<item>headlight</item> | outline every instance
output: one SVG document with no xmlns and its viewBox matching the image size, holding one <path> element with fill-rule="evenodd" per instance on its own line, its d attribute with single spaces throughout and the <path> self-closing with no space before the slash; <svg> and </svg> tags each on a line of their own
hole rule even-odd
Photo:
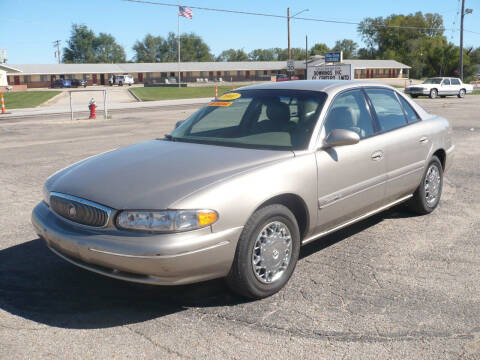
<svg viewBox="0 0 480 360">
<path fill-rule="evenodd" d="M 47 188 L 45 184 L 44 184 L 42 189 L 43 195 L 43 199 L 49 206 L 50 204 L 50 193 Z"/>
<path fill-rule="evenodd" d="M 212 210 L 178 210 L 156 211 L 140 211 L 126 210 L 119 213 L 116 219 L 116 223 L 119 228 L 130 230 L 137 230 L 149 232 L 171 232 L 192 230 L 204 227 L 213 224 L 218 218 L 218 214 Z"/>
</svg>

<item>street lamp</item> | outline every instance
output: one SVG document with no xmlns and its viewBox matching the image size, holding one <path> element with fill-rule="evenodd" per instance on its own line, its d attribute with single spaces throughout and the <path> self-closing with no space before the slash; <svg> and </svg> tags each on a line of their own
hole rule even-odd
<svg viewBox="0 0 480 360">
<path fill-rule="evenodd" d="M 287 23 L 288 41 L 288 60 L 292 59 L 291 58 L 291 54 L 290 37 L 290 21 L 291 17 L 292 19 L 304 12 L 309 11 L 309 9 L 305 9 L 298 12 L 295 15 L 291 16 L 290 15 L 290 10 L 291 9 L 287 8 Z"/>
<path fill-rule="evenodd" d="M 474 11 L 473 10 L 469 8 L 465 9 L 465 0 L 462 0 L 461 17 L 460 39 L 460 77 L 463 82 L 463 35 L 464 17 L 466 14 L 470 14 Z"/>
<path fill-rule="evenodd" d="M 288 42 L 288 56 L 287 54 L 288 60 L 291 60 L 291 52 L 290 33 L 290 19 L 295 17 L 304 12 L 310 11 L 308 10 L 310 9 L 305 9 L 298 12 L 292 16 L 290 16 L 290 8 L 287 8 L 287 24 Z M 289 71 L 289 77 L 291 80 L 291 74 Z"/>
</svg>

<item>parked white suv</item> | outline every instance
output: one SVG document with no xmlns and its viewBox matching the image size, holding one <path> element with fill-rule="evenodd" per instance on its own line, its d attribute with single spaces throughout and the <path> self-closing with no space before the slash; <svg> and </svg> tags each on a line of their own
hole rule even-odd
<svg viewBox="0 0 480 360">
<path fill-rule="evenodd" d="M 451 95 L 455 95 L 459 97 L 459 98 L 463 98 L 467 93 L 471 93 L 473 90 L 473 86 L 468 84 L 464 84 L 459 78 L 441 77 L 436 77 L 427 79 L 421 84 L 407 86 L 404 93 L 409 94 L 414 98 L 424 95 L 428 96 L 432 99 L 438 97 L 436 96 L 445 97 Z"/>
<path fill-rule="evenodd" d="M 113 75 L 109 80 L 109 84 L 110 86 L 115 85 L 115 84 L 120 86 L 127 85 L 131 86 L 134 82 L 134 80 L 133 76 L 129 75 Z"/>
</svg>

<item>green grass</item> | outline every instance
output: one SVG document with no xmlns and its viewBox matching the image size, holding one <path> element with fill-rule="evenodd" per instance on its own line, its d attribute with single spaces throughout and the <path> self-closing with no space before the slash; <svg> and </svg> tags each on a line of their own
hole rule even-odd
<svg viewBox="0 0 480 360">
<path fill-rule="evenodd" d="M 475 90 L 470 94 L 468 95 L 480 95 L 480 90 Z"/>
<path fill-rule="evenodd" d="M 55 96 L 61 92 L 59 91 L 20 91 L 16 92 L 8 92 L 4 93 L 5 107 L 8 111 L 9 109 L 28 108 L 35 107 L 41 104 Z"/>
<path fill-rule="evenodd" d="M 177 99 L 200 98 L 215 97 L 215 87 L 188 87 L 184 88 L 172 87 L 139 87 L 130 89 L 135 95 L 143 101 L 168 100 Z M 218 92 L 219 96 L 224 93 L 231 90 L 232 86 L 218 86 Z"/>
</svg>

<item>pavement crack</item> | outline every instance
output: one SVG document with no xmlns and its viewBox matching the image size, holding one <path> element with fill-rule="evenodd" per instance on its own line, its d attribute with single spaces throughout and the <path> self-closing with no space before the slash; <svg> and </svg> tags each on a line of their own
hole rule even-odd
<svg viewBox="0 0 480 360">
<path fill-rule="evenodd" d="M 189 359 L 193 359 L 193 358 L 187 355 L 174 350 L 167 346 L 158 343 L 148 336 L 141 332 L 135 329 L 128 326 L 125 326 L 129 331 L 141 337 L 146 340 L 154 346 L 162 349 L 166 351 L 170 354 L 174 354 L 180 357 L 180 358 Z"/>
</svg>

